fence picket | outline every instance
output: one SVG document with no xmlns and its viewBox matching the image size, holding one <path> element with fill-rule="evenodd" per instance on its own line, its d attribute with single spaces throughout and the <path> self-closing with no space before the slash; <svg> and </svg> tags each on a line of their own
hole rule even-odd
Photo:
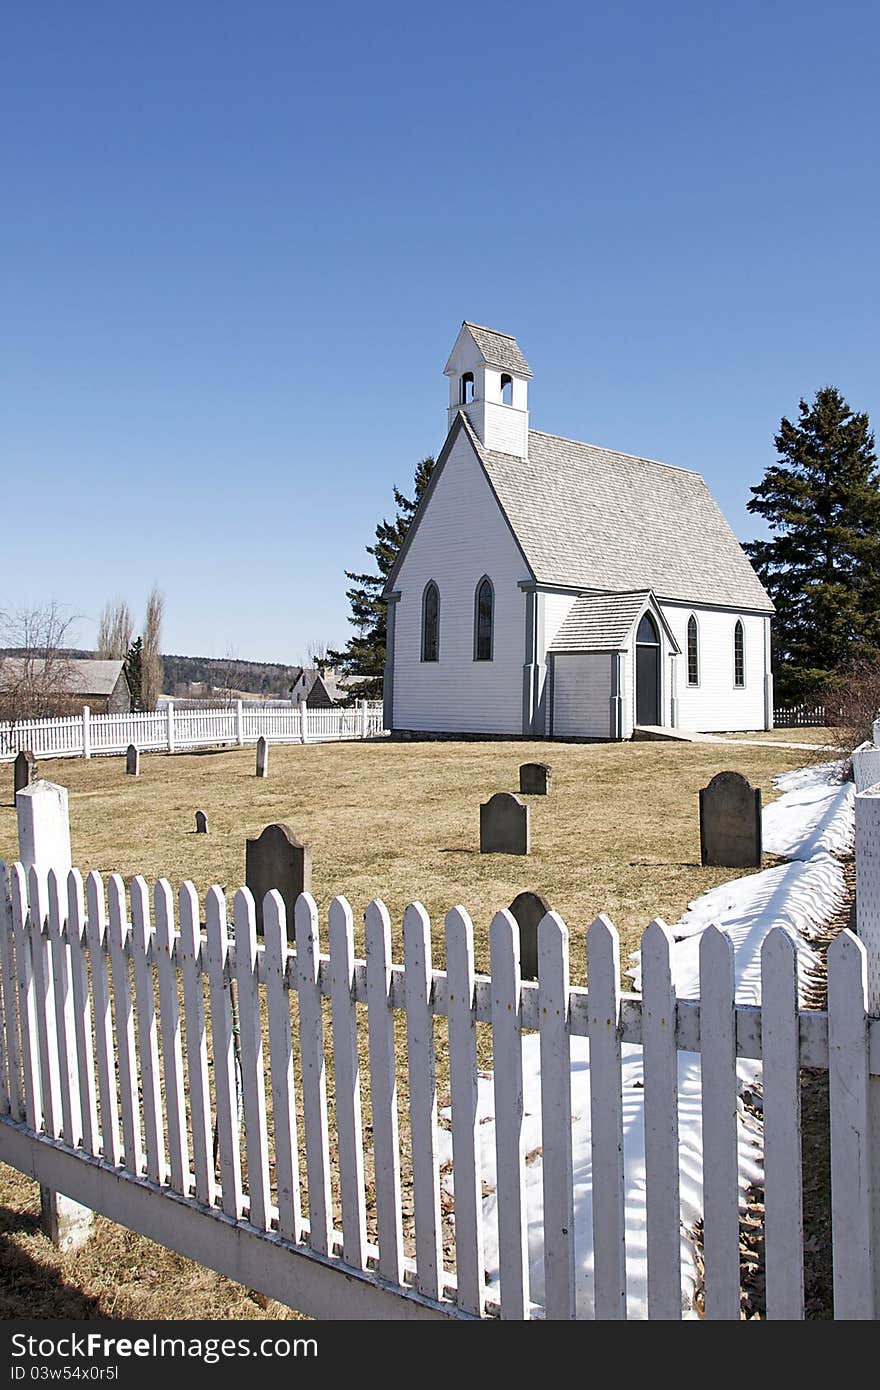
<svg viewBox="0 0 880 1390">
<path fill-rule="evenodd" d="M 191 1116 L 193 1161 L 196 1199 L 213 1208 L 216 1200 L 216 1185 L 212 1151 L 212 1126 L 204 1000 L 201 972 L 201 941 L 199 903 L 194 885 L 186 880 L 179 890 L 180 957 L 183 980 L 186 1050 Z"/>
<path fill-rule="evenodd" d="M 60 1077 L 61 1133 L 65 1142 L 72 1147 L 78 1147 L 82 1140 L 82 1129 L 78 1074 L 74 1030 L 74 1014 L 71 984 L 70 955 L 63 935 L 66 915 L 62 906 L 62 886 L 55 871 L 51 869 L 48 875 L 48 924 L 49 950 L 53 978 L 57 1052 L 57 1069 Z"/>
<path fill-rule="evenodd" d="M 621 1046 L 619 1030 L 620 1010 L 620 956 L 619 937 L 609 918 L 599 915 L 587 931 L 589 1068 L 592 1170 L 592 1208 L 594 1251 L 594 1311 L 596 1319 L 626 1319 L 626 1287 Z"/>
<path fill-rule="evenodd" d="M 678 1078 L 675 1034 L 676 1004 L 671 979 L 670 956 L 672 936 L 664 922 L 656 918 L 647 928 L 641 939 L 642 986 L 642 1045 L 643 1049 L 646 1177 L 647 1279 L 649 1318 L 681 1319 L 680 1220 L 678 1132 Z"/>
<path fill-rule="evenodd" d="M 0 863 L 0 987 L 2 991 L 3 1022 L 7 1068 L 7 1080 L 9 1107 L 12 1118 L 21 1123 L 25 1118 L 25 1111 L 21 1075 L 21 1048 L 19 1030 L 19 1014 L 16 982 L 15 949 L 10 873 L 6 863 Z"/>
<path fill-rule="evenodd" d="M 174 906 L 171 885 L 164 877 L 155 884 L 154 893 L 155 941 L 160 1013 L 160 1027 L 165 1087 L 168 1150 L 172 1189 L 185 1196 L 191 1189 L 183 1064 L 183 1048 L 178 989 L 178 978 L 174 960 L 176 934 L 174 924 Z"/>
<path fill-rule="evenodd" d="M 161 1095 L 158 1035 L 152 963 L 153 933 L 150 920 L 149 891 L 144 877 L 136 876 L 131 883 L 131 908 L 132 928 L 130 937 L 134 975 L 139 1067 L 143 1107 L 147 1176 L 155 1183 L 164 1183 L 166 1179 L 166 1166 Z"/>
<path fill-rule="evenodd" d="M 380 1276 L 398 1284 L 402 1282 L 403 1241 L 400 1184 L 400 1169 L 393 1011 L 391 1003 L 391 927 L 388 912 L 382 900 L 374 900 L 367 908 L 365 916 L 366 974 L 372 1118 Z"/>
<path fill-rule="evenodd" d="M 271 1074 L 273 1098 L 273 1122 L 276 1180 L 279 1217 L 278 1228 L 282 1235 L 298 1244 L 303 1240 L 296 1108 L 289 994 L 286 984 L 288 949 L 286 910 L 281 894 L 273 890 L 264 898 L 263 913 Z"/>
<path fill-rule="evenodd" d="M 232 984 L 229 972 L 229 940 L 226 899 L 220 887 L 212 886 L 205 900 L 206 952 L 210 999 L 216 1110 L 216 1147 L 219 1151 L 222 1207 L 227 1216 L 238 1218 L 243 1209 L 238 1086 L 233 1019 Z"/>
<path fill-rule="evenodd" d="M 34 866 L 28 870 L 28 895 L 29 909 L 27 930 L 30 938 L 36 1012 L 44 1129 L 53 1139 L 61 1136 L 62 1118 L 59 1069 L 57 1065 L 58 1047 L 54 998 L 54 983 L 48 925 L 47 885 Z"/>
<path fill-rule="evenodd" d="M 405 909 L 403 923 L 409 1092 L 410 1097 L 414 1216 L 415 1222 L 417 1285 L 422 1294 L 434 1299 L 440 1298 L 443 1267 L 437 1146 L 437 1098 L 432 997 L 432 967 L 430 918 L 421 903 L 413 903 Z"/>
<path fill-rule="evenodd" d="M 455 1217 L 455 1241 L 458 1305 L 466 1312 L 482 1316 L 484 1295 L 482 1208 L 482 1185 L 479 1137 L 473 925 L 467 911 L 459 905 L 446 913 L 445 928 L 448 1005 L 448 1027 Z"/>
<path fill-rule="evenodd" d="M 784 928 L 774 927 L 763 942 L 761 956 L 763 1126 L 765 1226 L 765 1273 L 767 1316 L 771 1319 L 799 1320 L 804 1318 L 802 1173 L 798 1014 L 797 956 L 794 942 Z"/>
<path fill-rule="evenodd" d="M 12 865 L 11 897 L 18 989 L 19 1018 L 23 1075 L 24 1107 L 27 1126 L 38 1133 L 43 1127 L 43 1102 L 37 1020 L 36 989 L 34 980 L 31 947 L 28 931 L 27 873 L 19 862 Z"/>
<path fill-rule="evenodd" d="M 118 874 L 112 874 L 108 884 L 109 926 L 108 935 L 112 970 L 120 1098 L 122 1114 L 124 1164 L 131 1173 L 140 1174 L 144 1165 L 138 1089 L 138 1075 L 134 1017 L 127 946 L 129 935 L 124 882 Z"/>
<path fill-rule="evenodd" d="M 85 946 L 86 919 L 83 882 L 79 871 L 71 868 L 67 877 L 67 931 L 73 1004 L 74 1045 L 76 1051 L 82 1144 L 87 1153 L 97 1156 L 100 1151 L 100 1135 L 98 1126 L 91 1002 L 89 991 L 88 967 Z"/>
<path fill-rule="evenodd" d="M 103 880 L 97 872 L 91 871 L 86 879 L 87 919 L 87 934 L 94 1006 L 95 1045 L 98 1073 L 102 1150 L 104 1158 L 117 1168 L 121 1163 L 121 1155 L 113 1025 L 106 950 L 106 918 Z"/>
<path fill-rule="evenodd" d="M 346 899 L 337 896 L 331 904 L 329 911 L 329 938 L 334 1072 L 336 1095 L 336 1115 L 340 1162 L 340 1184 L 343 1237 L 343 1256 L 347 1264 L 359 1269 L 364 1268 L 366 1256 L 366 1223 L 360 1079 L 356 1004 L 354 998 L 355 961 L 352 911 Z"/>
<path fill-rule="evenodd" d="M 700 985 L 701 1098 L 703 1131 L 703 1183 L 705 1294 L 707 1316 L 713 1319 L 740 1320 L 738 1133 L 734 975 L 734 955 L 731 937 L 710 924 L 699 939 Z"/>
<path fill-rule="evenodd" d="M 490 925 L 491 985 L 499 1263 L 502 1319 L 527 1319 L 529 1308 L 529 1280 L 524 1183 L 522 1032 L 521 1015 L 521 985 L 519 951 L 519 928 L 511 913 L 504 911 L 495 914 Z"/>
<path fill-rule="evenodd" d="M 299 999 L 300 1044 L 310 1232 L 309 1239 L 311 1248 L 322 1254 L 329 1254 L 332 1230 L 328 1124 L 322 1004 L 319 977 L 319 933 L 317 907 L 310 894 L 300 894 L 295 906 L 296 972 Z"/>
<path fill-rule="evenodd" d="M 236 974 L 240 1023 L 242 1083 L 249 1200 L 249 1223 L 261 1230 L 268 1230 L 271 1223 L 271 1203 L 263 1046 L 257 971 L 256 911 L 253 896 L 247 887 L 238 890 L 234 899 L 234 912 L 236 947 Z"/>
<path fill-rule="evenodd" d="M 833 1250 L 834 1319 L 872 1320 L 874 1315 L 872 1228 L 871 1140 L 867 1020 L 867 959 L 864 944 L 847 929 L 834 939 L 828 953 L 829 1075 Z"/>
<path fill-rule="evenodd" d="M 552 911 L 541 920 L 538 931 L 538 964 L 540 999 L 540 1057 L 545 1299 L 545 1318 L 568 1321 L 575 1317 L 575 1284 L 570 1036 L 569 1031 L 569 937 L 565 923 Z"/>
</svg>

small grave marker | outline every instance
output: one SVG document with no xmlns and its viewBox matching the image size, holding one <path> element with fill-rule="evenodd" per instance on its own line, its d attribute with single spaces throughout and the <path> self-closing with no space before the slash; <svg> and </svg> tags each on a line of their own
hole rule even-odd
<svg viewBox="0 0 880 1390">
<path fill-rule="evenodd" d="M 265 736 L 260 736 L 257 743 L 256 762 L 256 776 L 260 778 L 266 778 L 268 775 L 269 744 Z"/>
<path fill-rule="evenodd" d="M 714 775 L 707 787 L 700 790 L 700 823 L 701 863 L 705 866 L 751 867 L 760 868 L 762 861 L 762 798 L 760 789 L 754 789 L 745 776 L 732 770 Z"/>
<path fill-rule="evenodd" d="M 526 795 L 546 795 L 550 793 L 552 777 L 552 766 L 545 763 L 525 763 L 520 766 L 520 793 Z"/>
<path fill-rule="evenodd" d="M 528 854 L 530 845 L 529 830 L 529 808 L 514 794 L 500 791 L 480 806 L 480 853 Z"/>
<path fill-rule="evenodd" d="M 135 777 L 139 777 L 139 751 L 134 744 L 130 744 L 127 749 L 126 754 L 126 774 Z"/>
<path fill-rule="evenodd" d="M 208 819 L 206 813 L 199 809 L 195 814 L 196 828 L 196 834 L 208 834 Z"/>
<path fill-rule="evenodd" d="M 246 840 L 246 858 L 245 883 L 253 895 L 256 906 L 257 931 L 263 933 L 263 901 L 265 894 L 274 889 L 280 893 L 285 905 L 291 938 L 295 901 L 302 892 L 311 892 L 311 876 L 312 868 L 311 847 L 298 841 L 286 824 L 280 823 L 266 826 L 258 838 Z"/>
<path fill-rule="evenodd" d="M 538 980 L 538 928 L 541 920 L 551 910 L 549 902 L 541 895 L 530 891 L 519 893 L 510 905 L 509 910 L 519 925 L 520 939 L 520 962 L 522 979 Z"/>
<path fill-rule="evenodd" d="M 37 760 L 32 750 L 21 750 L 14 760 L 14 795 L 29 786 L 38 779 L 38 771 Z"/>
</svg>

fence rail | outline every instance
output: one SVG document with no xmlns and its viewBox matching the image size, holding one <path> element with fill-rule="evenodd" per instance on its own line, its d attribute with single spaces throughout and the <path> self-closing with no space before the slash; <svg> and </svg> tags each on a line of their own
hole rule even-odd
<svg viewBox="0 0 880 1390">
<path fill-rule="evenodd" d="M 774 708 L 774 726 L 782 728 L 796 728 L 827 727 L 839 721 L 843 711 L 823 705 L 802 705 Z"/>
<path fill-rule="evenodd" d="M 177 709 L 171 701 L 159 711 L 121 714 L 92 714 L 87 706 L 79 716 L 0 723 L 0 761 L 13 760 L 20 750 L 32 750 L 37 758 L 84 757 L 124 753 L 131 743 L 141 751 L 181 751 L 195 747 L 226 744 L 239 745 L 254 743 L 263 735 L 271 742 L 315 742 L 374 737 L 383 733 L 383 709 L 380 702 L 362 702 L 353 709 L 308 709 L 302 705 L 285 707 L 252 705 L 240 701 L 228 706 Z"/>
<path fill-rule="evenodd" d="M 647 1309 L 650 1317 L 682 1316 L 677 1053 L 700 1053 L 706 1315 L 740 1317 L 737 1058 L 766 1059 L 764 1104 L 767 1309 L 769 1317 L 804 1317 L 799 1067 L 829 1070 L 835 1317 L 874 1317 L 871 1091 L 880 1072 L 880 1022 L 867 1016 L 864 944 L 845 931 L 829 947 L 829 1010 L 798 1012 L 795 950 L 778 926 L 762 946 L 763 1005 L 736 1006 L 731 941 L 711 926 L 701 940 L 701 1003 L 674 997 L 668 928 L 652 922 L 642 940 L 643 995 L 620 994 L 618 934 L 599 916 L 586 934 L 589 989 L 569 982 L 585 963 L 570 959 L 568 930 L 554 912 L 540 923 L 538 983 L 521 981 L 518 926 L 508 911 L 496 914 L 490 928 L 491 977 L 476 975 L 472 920 L 460 906 L 445 918 L 445 970 L 434 969 L 431 922 L 419 903 L 407 908 L 403 921 L 404 965 L 392 962 L 390 914 L 375 900 L 365 915 L 366 960 L 355 959 L 353 911 L 337 897 L 328 912 L 329 954 L 321 954 L 321 921 L 313 898 L 301 895 L 290 925 L 279 894 L 266 895 L 264 945 L 257 940 L 253 899 L 245 888 L 236 893 L 230 922 L 224 893 L 214 886 L 200 903 L 192 884 L 183 884 L 176 904 L 169 884 L 110 877 L 30 873 L 0 864 L 0 1158 L 122 1223 L 316 1316 L 626 1317 L 629 1231 L 624 1182 L 623 1106 L 644 1105 L 646 1229 Z M 584 1302 L 583 1250 L 575 1242 L 584 1172 L 573 1177 L 572 1048 L 580 1037 L 589 1040 L 589 1066 L 577 1074 L 590 1093 L 591 1298 Z M 486 1244 L 477 1036 L 479 1023 L 492 1029 L 497 1245 Z M 539 1046 L 543 1195 L 537 1223 L 524 1143 L 523 1067 L 531 1029 Z M 632 1042 L 643 1050 L 643 1089 L 622 1095 L 622 1048 Z M 409 1108 L 400 1116 L 395 1016 L 408 1074 Z M 454 1238 L 443 1240 L 441 1190 L 454 1193 Z M 361 1057 L 369 1055 L 370 1106 L 361 1103 Z M 449 1133 L 439 1121 L 448 1060 Z M 237 989 L 240 1030 L 233 1029 L 232 982 Z"/>
</svg>

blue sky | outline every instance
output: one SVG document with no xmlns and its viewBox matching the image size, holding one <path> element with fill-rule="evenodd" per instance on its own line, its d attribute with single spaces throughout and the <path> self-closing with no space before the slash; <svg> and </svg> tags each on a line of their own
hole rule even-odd
<svg viewBox="0 0 880 1390">
<path fill-rule="evenodd" d="M 376 522 L 445 434 L 445 359 L 464 317 L 516 334 L 532 367 L 531 420 L 535 427 L 701 470 L 741 539 L 759 533 L 744 504 L 769 462 L 780 417 L 829 382 L 878 424 L 878 8 L 872 3 L 626 3 L 298 5 L 269 0 L 134 4 L 14 0 L 5 7 L 0 62 L 0 377 L 0 462 L 4 520 L 0 564 L 0 609 L 60 602 L 88 647 L 105 600 L 126 596 L 138 619 L 153 581 L 166 592 L 165 651 L 283 661 L 302 657 L 311 638 L 337 644 L 348 636 L 345 568 L 361 569 Z"/>
</svg>

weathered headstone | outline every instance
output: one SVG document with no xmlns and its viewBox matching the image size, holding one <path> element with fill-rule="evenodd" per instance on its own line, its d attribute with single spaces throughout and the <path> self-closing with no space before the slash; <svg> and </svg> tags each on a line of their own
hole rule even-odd
<svg viewBox="0 0 880 1390">
<path fill-rule="evenodd" d="M 293 939 L 294 908 L 297 897 L 302 893 L 311 891 L 311 847 L 298 841 L 287 825 L 279 823 L 266 826 L 258 838 L 246 840 L 245 883 L 253 895 L 256 906 L 257 931 L 263 933 L 263 899 L 270 890 L 278 890 L 285 904 L 290 939 Z"/>
<path fill-rule="evenodd" d="M 38 779 L 37 759 L 31 750 L 21 750 L 16 757 L 14 763 L 14 795 L 30 785 Z"/>
<path fill-rule="evenodd" d="M 529 837 L 529 808 L 514 794 L 500 791 L 480 806 L 480 853 L 528 854 L 530 846 Z"/>
<path fill-rule="evenodd" d="M 134 744 L 130 744 L 127 749 L 126 754 L 126 774 L 135 777 L 139 777 L 139 751 Z"/>
<path fill-rule="evenodd" d="M 715 774 L 706 788 L 700 789 L 700 833 L 702 866 L 762 867 L 762 798 L 760 789 L 754 789 L 745 776 L 732 770 Z"/>
<path fill-rule="evenodd" d="M 264 736 L 260 736 L 257 743 L 256 762 L 256 776 L 262 778 L 266 778 L 268 774 L 269 745 L 267 740 Z"/>
<path fill-rule="evenodd" d="M 552 769 L 551 765 L 544 763 L 525 763 L 520 766 L 520 793 L 530 795 L 548 795 L 551 789 Z"/>
<path fill-rule="evenodd" d="M 547 900 L 538 893 L 527 891 L 519 894 L 510 905 L 509 910 L 518 923 L 520 936 L 520 955 L 521 977 L 525 979 L 538 980 L 538 924 L 551 909 Z"/>
<path fill-rule="evenodd" d="M 206 813 L 201 810 L 195 812 L 196 830 L 196 834 L 208 834 L 208 819 Z"/>
</svg>

